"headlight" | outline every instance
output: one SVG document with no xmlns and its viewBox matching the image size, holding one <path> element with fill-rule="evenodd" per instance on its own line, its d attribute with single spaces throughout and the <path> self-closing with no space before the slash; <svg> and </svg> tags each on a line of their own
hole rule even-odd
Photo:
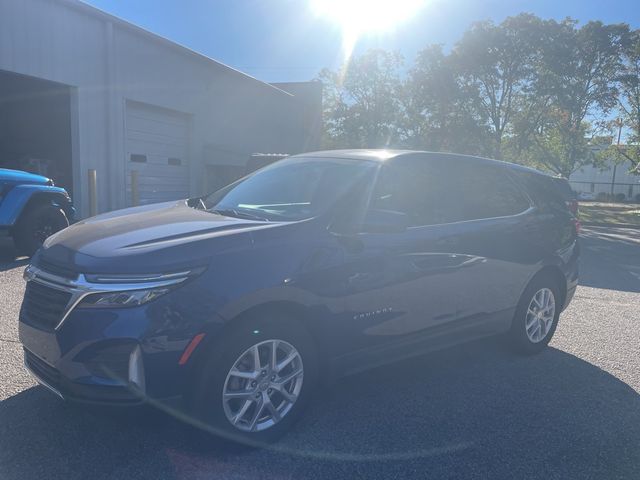
<svg viewBox="0 0 640 480">
<path fill-rule="evenodd" d="M 172 290 L 170 287 L 161 287 L 159 288 L 140 290 L 112 292 L 106 292 L 87 295 L 80 303 L 79 307 L 83 308 L 128 307 L 133 307 L 142 305 L 163 295 Z"/>
<path fill-rule="evenodd" d="M 94 291 L 85 295 L 77 305 L 81 308 L 121 308 L 141 306 L 175 289 L 185 281 L 203 272 L 205 268 L 198 268 L 193 270 L 175 273 L 142 275 L 116 275 L 88 274 L 84 275 L 89 292 Z"/>
</svg>

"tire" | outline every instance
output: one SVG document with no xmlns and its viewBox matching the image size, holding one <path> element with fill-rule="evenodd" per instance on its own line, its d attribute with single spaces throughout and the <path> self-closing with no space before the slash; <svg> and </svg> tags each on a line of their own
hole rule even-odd
<svg viewBox="0 0 640 480">
<path fill-rule="evenodd" d="M 69 226 L 69 222 L 65 213 L 61 208 L 50 204 L 40 204 L 29 208 L 23 213 L 16 226 L 13 233 L 14 244 L 17 250 L 24 255 L 31 256 L 40 248 L 47 237 Z"/>
<path fill-rule="evenodd" d="M 221 439 L 230 440 L 239 444 L 255 447 L 267 445 L 281 438 L 298 419 L 313 395 L 318 379 L 319 370 L 316 350 L 313 340 L 306 330 L 295 323 L 270 315 L 260 320 L 245 322 L 243 327 L 233 330 L 211 346 L 196 382 L 191 400 L 193 414 L 197 427 Z M 250 425 L 261 402 L 264 403 L 265 395 L 273 401 L 274 409 L 279 404 L 282 409 L 281 419 L 269 426 L 269 420 L 256 421 L 254 427 Z M 237 371 L 250 370 L 255 367 L 246 360 L 254 358 L 252 348 L 257 345 L 262 364 L 269 373 L 254 380 L 235 377 L 231 372 L 233 367 Z M 273 386 L 272 380 L 279 381 L 295 371 L 301 365 L 303 374 L 296 379 L 287 383 L 284 388 L 288 388 L 287 395 L 295 400 L 288 409 L 279 392 Z M 299 360 L 293 359 L 277 374 L 272 370 L 267 358 L 275 340 L 278 353 L 276 365 L 293 353 L 291 346 L 299 355 Z M 250 398 L 223 400 L 223 392 L 239 392 L 244 396 L 247 389 L 252 392 Z M 243 408 L 247 409 L 236 425 L 228 417 L 240 415 Z M 265 406 L 263 416 L 273 418 L 272 411 Z M 299 390 L 290 390 L 298 385 L 298 378 L 300 382 Z M 247 401 L 252 403 L 245 407 Z"/>
<path fill-rule="evenodd" d="M 548 345 L 556 330 L 562 305 L 562 300 L 559 287 L 556 280 L 547 275 L 538 275 L 531 281 L 523 293 L 519 301 L 509 334 L 509 342 L 518 353 L 527 354 L 534 354 L 540 352 Z M 539 308 L 540 300 L 544 303 L 545 294 L 550 295 L 554 304 L 552 315 L 548 306 L 544 309 Z M 536 312 L 540 312 L 541 318 L 536 316 Z"/>
</svg>

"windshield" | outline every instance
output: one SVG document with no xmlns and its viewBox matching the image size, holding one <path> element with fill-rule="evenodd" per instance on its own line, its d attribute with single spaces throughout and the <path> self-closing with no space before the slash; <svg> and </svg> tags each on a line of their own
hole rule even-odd
<svg viewBox="0 0 640 480">
<path fill-rule="evenodd" d="M 293 158 L 280 161 L 262 169 L 240 181 L 208 196 L 204 201 L 206 208 L 211 211 L 231 216 L 240 216 L 271 221 L 296 221 L 313 217 L 325 211 L 340 197 L 350 190 L 352 186 L 375 170 L 376 162 L 345 159 L 307 158 Z"/>
</svg>

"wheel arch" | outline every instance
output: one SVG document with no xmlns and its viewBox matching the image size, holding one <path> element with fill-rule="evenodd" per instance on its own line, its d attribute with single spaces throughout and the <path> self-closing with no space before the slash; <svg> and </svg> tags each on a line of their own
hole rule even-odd
<svg viewBox="0 0 640 480">
<path fill-rule="evenodd" d="M 215 354 L 224 343 L 225 339 L 230 333 L 245 329 L 250 333 L 248 327 L 261 317 L 267 317 L 280 316 L 283 323 L 291 325 L 302 330 L 312 341 L 316 351 L 321 381 L 330 377 L 330 362 L 326 361 L 327 343 L 317 328 L 313 327 L 319 323 L 312 320 L 319 315 L 312 308 L 296 302 L 277 300 L 255 305 L 239 313 L 211 332 L 207 332 L 202 342 L 195 351 L 189 362 L 188 385 L 193 385 L 210 355 Z"/>
<path fill-rule="evenodd" d="M 62 192 L 34 192 L 24 206 L 20 215 L 27 212 L 38 205 L 47 204 L 60 207 L 68 216 L 71 203 L 69 198 Z"/>
<path fill-rule="evenodd" d="M 531 283 L 541 278 L 550 278 L 556 283 L 560 291 L 560 304 L 564 306 L 567 294 L 567 283 L 565 275 L 559 266 L 555 265 L 545 265 L 532 276 L 525 286 L 522 293 L 524 293 Z"/>
<path fill-rule="evenodd" d="M 56 187 L 42 187 L 40 186 L 22 185 L 13 188 L 5 200 L 7 203 L 11 203 L 15 206 L 10 213 L 10 217 L 2 221 L 14 227 L 18 224 L 23 217 L 30 211 L 37 206 L 47 204 L 58 206 L 64 211 L 71 222 L 73 215 L 72 205 L 71 201 L 63 190 Z"/>
</svg>

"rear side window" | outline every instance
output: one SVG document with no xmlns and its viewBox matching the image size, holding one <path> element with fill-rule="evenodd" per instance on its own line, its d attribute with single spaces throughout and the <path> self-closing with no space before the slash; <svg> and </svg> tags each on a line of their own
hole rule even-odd
<svg viewBox="0 0 640 480">
<path fill-rule="evenodd" d="M 458 213 L 462 220 L 469 220 L 509 216 L 515 215 L 523 212 L 530 207 L 529 201 L 503 169 L 498 167 L 476 166 L 470 166 L 460 173 L 459 181 L 449 179 L 451 191 L 457 193 Z"/>
<path fill-rule="evenodd" d="M 556 179 L 542 174 L 538 174 L 524 171 L 517 171 L 516 175 L 526 187 L 529 193 L 535 202 L 542 211 L 565 211 L 567 208 L 565 198 L 563 194 L 558 187 Z"/>
<path fill-rule="evenodd" d="M 378 180 L 372 199 L 371 208 L 400 211 L 408 215 L 411 225 L 418 226 L 441 224 L 513 215 L 523 212 L 530 207 L 529 201 L 501 168 L 470 165 L 471 162 L 460 162 L 455 159 L 445 161 L 413 160 L 399 161 L 386 165 L 381 169 Z"/>
<path fill-rule="evenodd" d="M 555 177 L 552 179 L 556 187 L 565 200 L 568 201 L 575 199 L 576 195 L 572 189 L 568 181 L 563 178 Z"/>
</svg>

